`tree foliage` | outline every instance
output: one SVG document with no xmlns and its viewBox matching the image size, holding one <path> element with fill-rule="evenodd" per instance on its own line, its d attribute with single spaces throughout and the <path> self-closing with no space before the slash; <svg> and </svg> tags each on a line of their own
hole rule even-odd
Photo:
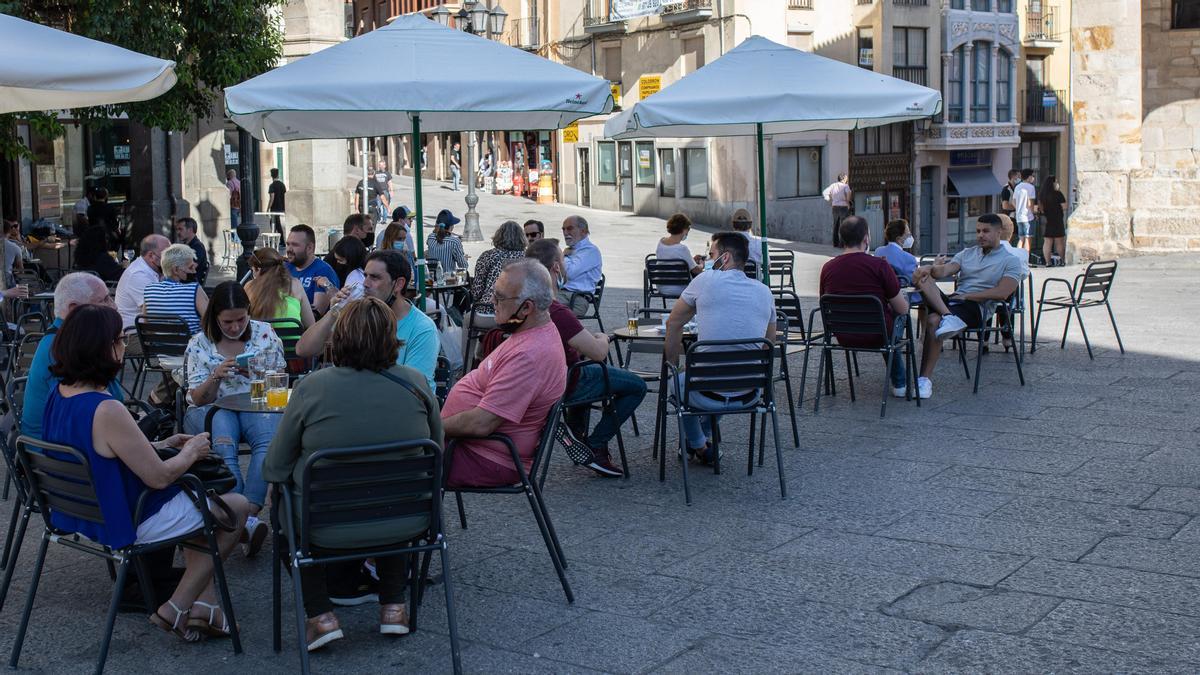
<svg viewBox="0 0 1200 675">
<path fill-rule="evenodd" d="M 143 125 L 172 130 L 186 130 L 198 119 L 210 117 L 223 89 L 258 75 L 276 65 L 282 53 L 282 21 L 280 9 L 286 0 L 0 0 L 1 12 L 175 62 L 178 81 L 168 93 L 148 101 L 73 110 L 72 117 L 91 123 L 122 113 Z M 0 155 L 11 156 L 27 152 L 15 138 L 15 123 L 18 119 L 27 121 L 38 134 L 54 136 L 63 131 L 52 115 L 34 113 L 0 116 Z"/>
</svg>

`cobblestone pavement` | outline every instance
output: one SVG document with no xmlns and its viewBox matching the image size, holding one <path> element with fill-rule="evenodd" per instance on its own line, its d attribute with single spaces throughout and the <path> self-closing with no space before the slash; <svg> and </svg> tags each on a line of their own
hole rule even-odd
<svg viewBox="0 0 1200 675">
<path fill-rule="evenodd" d="M 980 393 L 974 396 L 952 352 L 937 368 L 934 397 L 922 407 L 892 399 L 886 420 L 878 418 L 883 369 L 864 359 L 856 403 L 847 396 L 844 368 L 838 367 L 838 396 L 798 411 L 800 447 L 793 447 L 785 407 L 780 422 L 790 497 L 781 502 L 772 459 L 750 478 L 740 469 L 748 430 L 744 420 L 726 419 L 726 470 L 693 470 L 694 505 L 684 506 L 679 468 L 673 457 L 660 484 L 647 437 L 625 432 L 633 475 L 627 481 L 601 479 L 555 458 L 545 496 L 561 536 L 577 601 L 566 604 L 525 499 L 468 496 L 469 529 L 459 529 L 452 505 L 447 520 L 464 663 L 467 672 L 1199 672 L 1200 662 L 1200 408 L 1195 286 L 1200 257 L 1176 256 L 1122 260 L 1113 300 L 1128 353 L 1121 356 L 1101 310 L 1085 313 L 1097 358 L 1091 362 L 1074 327 L 1061 351 L 1062 314 L 1047 317 L 1040 350 L 1025 359 L 1026 386 L 1020 387 L 1011 361 L 998 349 L 986 356 Z M 226 642 L 183 646 L 130 613 L 118 619 L 109 672 L 291 672 L 297 669 L 290 594 L 284 596 L 284 653 L 275 656 L 270 647 L 270 572 L 267 558 L 247 561 L 238 554 L 228 566 L 247 651 L 236 658 Z M 80 672 L 90 667 L 110 587 L 103 565 L 52 547 L 21 664 L 44 672 Z M 419 633 L 396 641 L 377 635 L 373 606 L 338 611 L 349 638 L 313 658 L 317 672 L 440 672 L 450 670 L 441 587 L 427 595 Z M 663 227 L 658 219 L 586 211 L 607 263 L 607 325 L 620 326 L 623 301 L 640 295 L 640 264 Z M 502 219 L 540 216 L 555 234 L 562 216 L 575 210 L 486 195 L 481 202 L 486 234 Z M 0 654 L 10 648 L 37 543 L 31 534 L 19 563 L 13 593 L 0 617 Z M 817 270 L 830 248 L 800 246 L 797 288 L 811 307 Z M 425 200 L 431 213 L 459 198 L 435 186 Z M 651 429 L 654 409 L 648 403 L 638 412 L 642 430 Z M 699 250 L 706 236 L 697 231 L 689 243 Z"/>
</svg>

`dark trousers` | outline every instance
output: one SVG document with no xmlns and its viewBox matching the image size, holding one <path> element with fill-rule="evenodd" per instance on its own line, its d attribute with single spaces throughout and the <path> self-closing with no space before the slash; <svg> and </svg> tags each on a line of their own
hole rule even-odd
<svg viewBox="0 0 1200 675">
<path fill-rule="evenodd" d="M 303 600 L 306 615 L 311 618 L 333 610 L 333 605 L 329 598 L 328 585 L 335 585 L 344 580 L 347 586 L 356 585 L 361 575 L 362 560 L 349 561 L 303 567 L 300 571 Z M 376 566 L 379 577 L 378 593 L 380 604 L 396 604 L 405 602 L 406 587 L 408 580 L 407 568 L 408 560 L 407 554 L 376 559 Z"/>
<path fill-rule="evenodd" d="M 842 221 L 850 215 L 848 206 L 832 206 L 833 233 L 832 238 L 834 247 L 840 248 L 842 246 L 839 229 Z"/>
</svg>

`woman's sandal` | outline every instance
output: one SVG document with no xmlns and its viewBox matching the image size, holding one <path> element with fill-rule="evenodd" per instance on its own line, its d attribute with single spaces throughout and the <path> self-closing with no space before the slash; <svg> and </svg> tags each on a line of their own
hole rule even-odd
<svg viewBox="0 0 1200 675">
<path fill-rule="evenodd" d="M 195 601 L 192 608 L 199 606 L 208 610 L 208 619 L 196 618 L 188 618 L 187 627 L 209 638 L 219 638 L 231 636 L 231 630 L 228 619 L 220 605 L 215 605 L 201 601 Z M 218 626 L 215 622 L 216 616 L 219 610 L 222 624 Z"/>
<path fill-rule="evenodd" d="M 149 622 L 166 632 L 174 634 L 185 642 L 192 643 L 197 642 L 202 638 L 201 634 L 191 630 L 189 617 L 190 609 L 182 610 L 169 599 L 166 603 L 176 612 L 174 621 L 169 621 L 160 613 L 161 609 L 149 616 Z M 180 628 L 180 622 L 184 622 L 184 626 Z"/>
</svg>

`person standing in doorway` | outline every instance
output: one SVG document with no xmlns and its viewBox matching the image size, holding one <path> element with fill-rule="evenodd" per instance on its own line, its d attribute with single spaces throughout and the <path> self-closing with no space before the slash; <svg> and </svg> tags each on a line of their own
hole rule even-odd
<svg viewBox="0 0 1200 675">
<path fill-rule="evenodd" d="M 286 186 L 279 178 L 279 170 L 276 168 L 272 168 L 269 173 L 272 180 L 268 188 L 268 193 L 269 197 L 267 210 L 274 213 L 285 213 L 285 202 Z M 271 217 L 273 229 L 282 236 L 284 234 L 281 217 L 277 215 Z"/>
<path fill-rule="evenodd" d="M 450 157 L 450 168 L 452 179 L 452 191 L 460 191 L 461 171 L 461 157 L 460 144 L 456 142 L 452 146 Z"/>
<path fill-rule="evenodd" d="M 240 223 L 241 201 L 241 185 L 235 170 L 229 168 L 226 173 L 227 179 L 226 186 L 230 194 L 230 216 L 231 228 L 235 230 L 239 227 Z"/>
<path fill-rule="evenodd" d="M 832 238 L 833 246 L 838 248 L 842 247 L 839 231 L 840 224 L 850 213 L 850 208 L 852 197 L 852 192 L 848 184 L 848 174 L 843 172 L 838 175 L 838 179 L 823 191 L 823 198 L 831 204 L 832 220 Z"/>
<path fill-rule="evenodd" d="M 1017 225 L 1018 247 L 1031 252 L 1032 248 L 1034 208 L 1037 202 L 1037 196 L 1034 184 L 1036 177 L 1034 170 L 1024 168 L 1021 172 L 1021 181 L 1014 190 L 1014 204 L 1015 210 L 1014 219 Z"/>
<path fill-rule="evenodd" d="M 377 169 L 372 177 L 375 194 L 374 201 L 377 210 L 378 222 L 382 222 L 386 221 L 390 212 L 390 187 L 391 175 L 387 170 L 386 162 L 381 160 L 377 164 Z"/>
<path fill-rule="evenodd" d="M 1047 266 L 1065 266 L 1065 220 L 1064 207 L 1066 200 L 1055 175 L 1048 175 L 1042 185 L 1041 191 L 1038 196 L 1038 201 L 1043 217 L 1043 254 Z"/>
</svg>

